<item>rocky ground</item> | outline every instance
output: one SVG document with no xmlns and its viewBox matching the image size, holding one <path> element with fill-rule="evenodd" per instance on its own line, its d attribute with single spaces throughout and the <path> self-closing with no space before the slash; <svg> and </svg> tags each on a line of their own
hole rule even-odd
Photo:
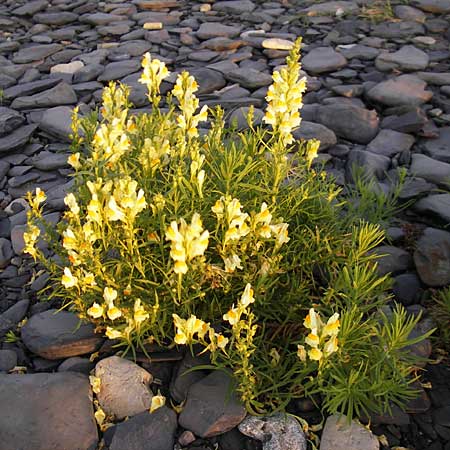
<svg viewBox="0 0 450 450">
<path fill-rule="evenodd" d="M 86 324 L 72 332 L 79 320 L 68 311 L 54 316 L 53 303 L 36 303 L 36 292 L 46 285 L 47 275 L 39 273 L 22 254 L 27 205 L 22 196 L 39 186 L 47 192 L 46 218 L 57 224 L 64 206 L 63 197 L 71 185 L 67 163 L 71 110 L 77 103 L 84 114 L 98 106 L 103 87 L 111 80 L 120 80 L 132 87 L 131 99 L 137 109 L 147 106 L 145 87 L 138 83 L 141 57 L 147 51 L 166 62 L 173 72 L 188 69 L 199 80 L 201 103 L 224 106 L 228 117 L 244 124 L 242 108 L 253 104 L 260 119 L 273 68 L 284 62 L 286 42 L 303 35 L 303 68 L 309 79 L 298 137 L 321 139 L 320 160 L 342 186 L 352 181 L 350 169 L 355 162 L 377 178 L 380 188 L 387 190 L 398 166 L 409 171 L 400 200 L 412 202 L 389 232 L 390 240 L 379 251 L 386 255 L 380 262 L 380 271 L 394 274 L 394 295 L 412 314 L 425 310 L 418 332 L 432 327 L 424 303 L 426 291 L 450 284 L 450 178 L 450 0 L 392 1 L 393 21 L 373 13 L 377 2 L 366 0 L 321 2 L 302 0 L 265 1 L 255 0 L 205 2 L 176 0 L 2 0 L 0 6 L 0 357 L 0 450 L 57 450 L 94 449 L 102 445 L 114 450 L 191 448 L 233 450 L 262 448 L 285 450 L 306 449 L 306 441 L 296 422 L 281 422 L 278 416 L 265 423 L 245 416 L 245 411 L 234 398 L 229 399 L 226 374 L 195 372 L 180 378 L 183 371 L 199 362 L 189 355 L 153 353 L 152 363 L 141 354 L 137 364 L 117 358 L 111 348 Z M 345 428 L 332 417 L 327 419 L 319 449 L 350 450 L 404 448 L 415 450 L 450 450 L 450 367 L 441 363 L 426 366 L 420 395 L 403 411 L 394 408 L 393 417 L 372 417 L 372 429 L 380 440 L 360 425 Z M 87 375 L 92 371 L 102 380 L 102 388 L 95 398 L 108 415 L 131 418 L 100 434 L 95 424 L 92 392 Z M 176 402 L 187 400 L 181 415 L 166 406 L 149 415 L 152 394 L 149 385 L 155 394 L 159 388 Z M 294 404 L 291 411 L 313 423 L 321 419 L 307 401 Z M 434 357 L 429 340 L 415 348 L 420 354 Z M 13 334 L 24 317 L 29 319 L 15 340 Z M 95 365 L 88 357 L 95 351 L 102 359 Z"/>
</svg>

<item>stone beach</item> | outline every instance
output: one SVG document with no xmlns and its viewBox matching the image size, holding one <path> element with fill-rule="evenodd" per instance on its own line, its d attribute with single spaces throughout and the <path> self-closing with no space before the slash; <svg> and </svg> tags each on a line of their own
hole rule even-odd
<svg viewBox="0 0 450 450">
<path fill-rule="evenodd" d="M 27 206 L 24 195 L 39 186 L 47 195 L 44 217 L 56 226 L 65 207 L 63 199 L 72 185 L 68 163 L 72 109 L 78 105 L 83 116 L 100 105 L 102 90 L 112 79 L 130 85 L 134 113 L 147 109 L 146 87 L 139 83 L 142 56 L 147 52 L 166 63 L 173 74 L 163 84 L 163 91 L 171 90 L 177 73 L 187 69 L 198 80 L 200 105 L 223 105 L 227 122 L 245 129 L 248 106 L 255 106 L 255 121 L 261 121 L 273 70 L 283 64 L 294 39 L 303 36 L 302 69 L 307 79 L 301 125 L 294 137 L 322 141 L 318 160 L 342 187 L 352 184 L 352 164 L 360 165 L 364 173 L 375 177 L 376 187 L 385 192 L 393 188 L 399 167 L 408 171 L 400 199 L 408 204 L 387 230 L 388 239 L 376 251 L 384 256 L 379 260 L 379 274 L 392 273 L 394 298 L 405 306 L 410 314 L 424 313 L 416 331 L 421 334 L 433 328 L 423 292 L 450 284 L 450 0 L 391 1 L 394 20 L 373 20 L 366 14 L 373 0 L 320 1 L 296 0 L 221 0 L 217 1 L 167 0 L 1 0 L 0 5 L 0 406 L 0 450 L 135 450 L 211 449 L 230 450 L 307 450 L 307 442 L 299 422 L 276 416 L 262 419 L 249 417 L 235 395 L 230 395 L 230 376 L 222 372 L 194 371 L 182 377 L 185 370 L 207 362 L 202 358 L 172 351 L 163 354 L 155 347 L 152 360 L 140 354 L 136 362 L 119 359 L 107 341 L 95 334 L 92 324 L 80 324 L 75 314 L 65 311 L 57 313 L 53 301 L 38 303 L 37 294 L 48 282 L 48 274 L 36 272 L 36 265 L 23 253 Z M 371 432 L 355 421 L 349 427 L 333 415 L 324 422 L 320 450 L 370 450 L 375 449 L 450 450 L 450 366 L 442 363 L 426 365 L 417 398 L 410 401 L 405 412 L 394 406 L 392 415 L 371 417 Z M 103 432 L 97 429 L 89 374 L 104 377 L 106 389 L 95 398 L 117 423 Z M 159 389 L 178 403 L 186 401 L 179 415 L 167 404 L 149 415 L 149 405 Z M 297 401 L 292 412 L 311 423 L 322 420 L 313 405 Z M 413 350 L 422 356 L 431 357 L 433 349 L 428 338 Z M 17 340 L 4 338 L 12 331 L 19 335 Z"/>
</svg>

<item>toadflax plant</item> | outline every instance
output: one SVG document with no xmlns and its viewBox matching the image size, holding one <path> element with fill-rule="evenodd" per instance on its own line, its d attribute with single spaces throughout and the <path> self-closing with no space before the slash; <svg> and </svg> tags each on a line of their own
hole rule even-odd
<svg viewBox="0 0 450 450">
<path fill-rule="evenodd" d="M 145 113 L 131 115 L 127 87 L 111 83 L 104 91 L 100 116 L 79 117 L 76 110 L 73 119 L 73 152 L 68 161 L 74 169 L 74 190 L 65 197 L 67 209 L 57 235 L 44 233 L 42 214 L 46 198 L 40 189 L 28 197 L 31 205 L 25 251 L 46 266 L 54 281 L 52 295 L 62 298 L 63 305 L 96 324 L 98 330 L 127 351 L 145 350 L 151 342 L 165 347 L 186 346 L 210 354 L 212 366 L 234 371 L 237 389 L 250 412 L 261 413 L 284 409 L 292 398 L 314 395 L 328 411 L 356 415 L 369 410 L 381 411 L 410 397 L 414 360 L 405 348 L 414 342 L 407 338 L 418 319 L 410 320 L 398 306 L 390 318 L 382 314 L 379 307 L 387 301 L 388 277 L 378 277 L 373 253 L 367 253 L 384 239 L 378 225 L 361 222 L 346 213 L 338 189 L 324 172 L 312 164 L 319 147 L 319 141 L 296 142 L 291 132 L 302 123 L 299 112 L 307 80 L 300 77 L 300 38 L 292 48 L 286 66 L 275 72 L 266 97 L 265 127 L 254 127 L 250 109 L 247 132 L 225 131 L 222 111 L 200 107 L 195 79 L 186 72 L 179 74 L 173 89 L 164 100 L 159 89 L 169 72 L 165 64 L 145 54 L 140 82 L 147 86 L 151 109 Z M 40 244 L 44 238 L 55 257 Z M 199 124 L 207 126 L 207 132 L 200 133 Z"/>
</svg>

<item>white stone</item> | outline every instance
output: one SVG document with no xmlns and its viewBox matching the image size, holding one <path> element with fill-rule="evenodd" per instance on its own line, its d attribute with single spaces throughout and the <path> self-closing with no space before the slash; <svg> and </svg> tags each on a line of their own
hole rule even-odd
<svg viewBox="0 0 450 450">
<path fill-rule="evenodd" d="M 50 68 L 50 73 L 61 73 L 72 74 L 84 67 L 84 63 L 81 61 L 72 61 L 72 62 L 65 64 L 58 64 Z"/>
</svg>

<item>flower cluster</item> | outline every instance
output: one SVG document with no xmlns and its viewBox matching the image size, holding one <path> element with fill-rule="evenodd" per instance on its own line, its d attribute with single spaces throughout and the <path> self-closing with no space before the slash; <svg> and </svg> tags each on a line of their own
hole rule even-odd
<svg viewBox="0 0 450 450">
<path fill-rule="evenodd" d="M 209 323 L 206 323 L 192 314 L 188 319 L 181 319 L 176 313 L 172 315 L 176 331 L 174 342 L 179 345 L 191 345 L 198 342 L 205 346 L 204 352 L 209 351 L 213 352 L 219 349 L 225 352 L 225 349 L 229 341 L 229 339 L 218 333 L 211 327 Z M 207 336 L 209 342 L 205 341 Z"/>
<path fill-rule="evenodd" d="M 297 353 L 299 358 L 303 361 L 306 361 L 307 354 L 311 360 L 320 361 L 325 357 L 327 357 L 338 350 L 338 336 L 340 324 L 339 319 L 339 313 L 333 314 L 328 320 L 326 324 L 320 319 L 320 314 L 315 311 L 312 307 L 303 323 L 303 325 L 310 331 L 308 335 L 305 339 L 305 343 L 311 348 L 307 351 L 303 345 L 298 345 Z"/>
<path fill-rule="evenodd" d="M 166 240 L 171 241 L 171 248 L 170 255 L 175 262 L 174 267 L 174 272 L 178 274 L 186 274 L 188 270 L 187 263 L 195 258 L 203 255 L 208 246 L 209 238 L 209 234 L 208 230 L 204 230 L 199 213 L 194 213 L 190 224 L 187 224 L 183 218 L 180 221 L 180 226 L 176 221 L 172 221 L 166 232 Z"/>
<path fill-rule="evenodd" d="M 299 111 L 303 105 L 302 100 L 303 94 L 306 90 L 306 77 L 299 79 L 300 63 L 293 59 L 290 61 L 288 57 L 288 67 L 283 68 L 279 71 L 275 71 L 272 76 L 273 82 L 269 87 L 266 99 L 268 103 L 263 121 L 272 126 L 274 132 L 280 136 L 283 146 L 292 143 L 294 139 L 292 133 L 293 130 L 300 125 L 301 119 Z M 301 41 L 299 38 L 294 46 L 294 51 L 299 52 Z"/>
</svg>

